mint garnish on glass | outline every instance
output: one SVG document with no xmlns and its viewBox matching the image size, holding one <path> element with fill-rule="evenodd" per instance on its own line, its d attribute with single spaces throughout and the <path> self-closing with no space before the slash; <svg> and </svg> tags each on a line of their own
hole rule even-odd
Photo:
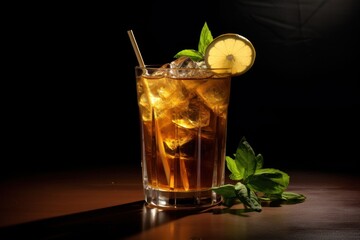
<svg viewBox="0 0 360 240">
<path fill-rule="evenodd" d="M 200 61 L 204 60 L 204 57 L 207 46 L 213 41 L 213 37 L 209 28 L 208 27 L 207 23 L 205 22 L 200 34 L 200 37 L 198 45 L 198 50 L 192 49 L 186 49 L 182 50 L 175 55 L 174 58 L 178 58 L 182 56 L 185 56 L 190 58 L 194 61 Z"/>
<path fill-rule="evenodd" d="M 273 204 L 292 204 L 304 202 L 306 198 L 304 195 L 285 191 L 288 187 L 290 178 L 288 174 L 277 169 L 271 168 L 263 168 L 263 156 L 260 154 L 255 155 L 255 152 L 247 141 L 245 137 L 243 137 L 240 142 L 233 158 L 226 156 L 226 161 L 227 167 L 231 173 L 229 176 L 230 180 L 239 181 L 235 184 L 226 184 L 219 187 L 212 188 L 213 191 L 223 196 L 223 205 L 231 208 L 234 204 L 241 203 L 246 207 L 258 212 L 262 211 L 262 204 L 269 204 L 270 206 Z"/>
</svg>

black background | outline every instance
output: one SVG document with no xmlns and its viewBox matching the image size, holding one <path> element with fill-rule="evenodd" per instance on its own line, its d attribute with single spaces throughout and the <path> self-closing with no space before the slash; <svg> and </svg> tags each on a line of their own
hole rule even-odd
<svg viewBox="0 0 360 240">
<path fill-rule="evenodd" d="M 233 78 L 228 128 L 227 156 L 233 154 L 241 137 L 245 136 L 256 152 L 264 156 L 265 166 L 281 169 L 285 171 L 293 169 L 354 172 L 359 158 L 359 76 L 358 72 L 359 40 L 359 2 L 355 0 L 326 0 L 256 1 L 248 0 L 224 1 L 214 4 L 207 1 L 194 1 L 190 3 L 169 3 L 169 1 L 127 2 L 127 6 L 118 4 L 50 5 L 29 12 L 23 8 L 26 17 L 20 19 L 12 18 L 15 25 L 8 36 L 12 56 L 9 60 L 12 74 L 6 77 L 9 88 L 4 89 L 7 95 L 4 106 L 3 143 L 2 176 L 32 172 L 107 166 L 140 165 L 140 141 L 134 72 L 137 61 L 126 31 L 133 30 L 146 64 L 170 62 L 178 51 L 184 49 L 196 49 L 201 29 L 206 21 L 213 36 L 231 32 L 245 36 L 253 43 L 257 52 L 255 64 L 246 74 Z"/>
</svg>

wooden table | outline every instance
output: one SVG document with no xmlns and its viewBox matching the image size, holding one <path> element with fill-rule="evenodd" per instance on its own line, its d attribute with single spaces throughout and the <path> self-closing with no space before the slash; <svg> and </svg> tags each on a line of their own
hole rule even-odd
<svg viewBox="0 0 360 240">
<path fill-rule="evenodd" d="M 248 212 L 240 205 L 225 209 L 219 206 L 202 211 L 160 211 L 144 206 L 140 167 L 118 167 L 52 172 L 6 178 L 0 182 L 0 239 L 20 239 L 21 235 L 29 239 L 82 239 L 91 237 L 98 239 L 187 239 L 195 240 L 218 239 L 327 239 L 360 239 L 360 177 L 353 174 L 295 171 L 287 171 L 291 178 L 288 190 L 306 195 L 307 199 L 302 203 L 277 207 L 263 207 L 262 212 Z"/>
</svg>

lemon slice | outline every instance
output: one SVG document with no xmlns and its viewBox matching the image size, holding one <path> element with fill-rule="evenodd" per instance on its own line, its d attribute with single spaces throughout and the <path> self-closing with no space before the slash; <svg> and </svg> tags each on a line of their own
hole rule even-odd
<svg viewBox="0 0 360 240">
<path fill-rule="evenodd" d="M 251 68 L 255 60 L 256 52 L 254 47 L 250 41 L 246 38 L 238 34 L 231 33 L 227 33 L 219 36 L 213 39 L 206 49 L 204 58 L 206 65 L 210 68 L 231 68 L 232 75 L 235 76 L 243 74 Z"/>
</svg>

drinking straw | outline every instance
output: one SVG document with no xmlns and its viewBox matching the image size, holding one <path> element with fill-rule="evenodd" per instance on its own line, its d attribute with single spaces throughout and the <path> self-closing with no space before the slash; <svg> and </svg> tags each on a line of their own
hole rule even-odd
<svg viewBox="0 0 360 240">
<path fill-rule="evenodd" d="M 156 136 L 158 141 L 159 147 L 160 155 L 163 165 L 167 180 L 170 187 L 174 187 L 174 183 L 173 179 L 171 179 L 170 171 L 170 167 L 168 162 L 166 158 L 166 154 L 165 149 L 163 144 L 163 140 L 161 135 L 160 128 L 160 127 L 154 115 L 155 120 Z M 145 65 L 139 49 L 134 35 L 132 30 L 128 30 L 127 32 L 131 42 L 138 61 L 140 67 L 145 67 Z M 145 93 L 148 99 L 149 104 L 151 103 L 150 100 L 151 100 L 149 95 L 150 91 L 150 89 L 147 82 L 144 78 L 142 78 L 144 85 L 145 89 Z"/>
<path fill-rule="evenodd" d="M 135 38 L 132 30 L 128 30 L 127 32 L 129 36 L 131 42 L 134 50 L 140 67 L 144 67 L 145 65 L 139 49 L 138 46 L 138 45 Z"/>
</svg>

